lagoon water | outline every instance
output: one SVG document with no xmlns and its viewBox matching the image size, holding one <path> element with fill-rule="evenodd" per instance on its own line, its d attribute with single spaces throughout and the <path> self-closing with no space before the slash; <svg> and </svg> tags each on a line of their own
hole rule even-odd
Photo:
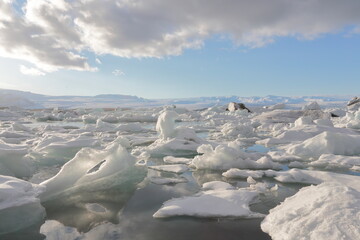
<svg viewBox="0 0 360 240">
<path fill-rule="evenodd" d="M 122 175 L 113 175 L 104 182 L 96 182 L 96 187 L 92 188 L 92 182 L 87 182 L 85 187 L 80 187 L 74 191 L 66 191 L 54 198 L 44 200 L 40 203 L 44 208 L 44 212 L 30 205 L 9 208 L 1 211 L 0 221 L 6 226 L 5 222 L 15 228 L 9 233 L 0 233 L 0 240 L 36 240 L 40 239 L 59 240 L 101 239 L 106 240 L 122 239 L 127 240 L 172 240 L 195 239 L 199 240 L 226 239 L 246 239 L 251 240 L 272 239 L 269 235 L 261 230 L 260 225 L 264 218 L 194 217 L 179 216 L 160 219 L 152 217 L 163 205 L 167 201 L 171 199 L 192 196 L 200 191 L 203 184 L 213 181 L 221 181 L 226 182 L 237 188 L 246 188 L 250 186 L 246 179 L 222 177 L 225 170 L 192 168 L 179 174 L 144 168 L 147 170 L 127 173 L 128 181 L 123 179 Z M 11 144 L 27 145 L 36 170 L 30 177 L 23 177 L 22 179 L 38 184 L 56 175 L 60 170 L 63 164 L 70 160 L 82 147 L 89 147 L 101 151 L 119 136 L 128 138 L 131 144 L 127 151 L 140 159 L 142 151 L 154 150 L 149 147 L 160 137 L 155 130 L 154 114 L 159 110 L 153 110 L 146 122 L 119 123 L 119 125 L 101 122 L 97 124 L 87 124 L 80 121 L 78 115 L 74 121 L 37 122 L 30 118 L 25 118 L 18 122 L 31 129 L 27 132 L 13 131 L 22 134 L 18 139 L 10 137 L 4 139 Z M 182 121 L 176 122 L 175 126 L 194 130 L 197 134 L 189 138 L 185 136 L 185 147 L 196 137 L 224 146 L 241 136 L 241 149 L 245 154 L 259 153 L 263 155 L 269 151 L 277 151 L 277 146 L 268 147 L 254 143 L 258 140 L 271 136 L 264 126 L 263 130 L 256 132 L 250 124 L 244 124 L 252 119 L 246 115 L 222 113 L 219 116 L 210 112 L 212 117 L 189 117 Z M 272 177 L 263 177 L 255 181 L 262 183 L 267 183 L 270 187 L 278 185 L 277 191 L 260 191 L 257 199 L 250 204 L 251 211 L 267 215 L 272 209 L 307 185 L 299 183 L 280 183 Z M 170 164 L 155 154 L 146 161 L 147 166 Z M 155 184 L 153 179 L 180 178 L 187 181 L 174 184 Z M 3 121 L 0 127 L 5 132 L 14 127 L 15 118 L 8 121 Z M 331 171 L 343 174 L 360 176 L 360 172 L 339 168 Z M 174 152 L 177 157 L 191 158 L 198 154 L 195 149 L 182 156 L 182 151 Z M 279 171 L 288 171 L 290 161 L 283 161 Z M 276 129 L 280 126 L 283 132 L 289 131 L 287 123 L 274 124 Z M 30 221 L 32 226 L 16 228 L 16 223 L 22 223 Z M 322 167 L 310 167 L 305 164 L 304 169 L 330 171 Z M 96 173 L 104 159 L 99 159 L 99 165 L 90 169 Z M 249 129 L 257 134 L 245 136 Z M 82 141 L 76 142 L 79 135 L 83 137 Z M 59 150 L 52 147 L 52 139 Z M 134 116 L 141 115 L 135 111 Z M 226 125 L 230 121 L 234 125 Z M 122 124 L 124 128 L 116 128 Z M 245 128 L 237 128 L 239 124 Z M 85 145 L 75 145 L 80 142 Z M 35 148 L 40 145 L 45 148 Z"/>
</svg>

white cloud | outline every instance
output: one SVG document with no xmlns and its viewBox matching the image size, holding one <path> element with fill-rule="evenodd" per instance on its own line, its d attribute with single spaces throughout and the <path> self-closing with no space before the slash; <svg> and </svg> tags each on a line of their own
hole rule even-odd
<svg viewBox="0 0 360 240">
<path fill-rule="evenodd" d="M 70 69 L 82 71 L 96 71 L 96 69 L 89 66 L 86 58 L 79 53 L 76 53 L 76 49 L 68 49 L 67 41 L 65 41 L 59 36 L 46 31 L 43 27 L 33 24 L 26 19 L 26 15 L 24 18 L 18 16 L 19 13 L 15 13 L 14 9 L 12 9 L 12 4 L 0 1 L 0 15 L 6 16 L 6 18 L 0 18 L 0 56 L 25 60 L 35 64 L 40 70 L 48 72 L 55 71 L 61 69 Z M 59 28 L 66 27 L 68 26 L 61 25 Z"/>
<path fill-rule="evenodd" d="M 122 71 L 123 70 L 118 69 L 116 69 L 111 73 L 116 76 L 122 76 L 126 74 Z"/>
<path fill-rule="evenodd" d="M 43 76 L 46 74 L 38 69 L 34 68 L 30 68 L 23 65 L 21 65 L 20 68 L 20 72 L 25 75 L 36 76 Z"/>
<path fill-rule="evenodd" d="M 101 60 L 98 58 L 95 59 L 96 63 L 101 64 L 102 64 Z"/>
<path fill-rule="evenodd" d="M 61 69 L 71 69 L 85 71 L 93 71 L 97 69 L 90 66 L 83 54 L 84 50 L 100 54 L 107 54 L 129 58 L 155 57 L 159 58 L 170 55 L 180 55 L 187 48 L 202 48 L 204 40 L 215 34 L 219 34 L 233 40 L 236 45 L 241 45 L 251 47 L 261 47 L 274 41 L 279 37 L 287 36 L 310 40 L 324 34 L 336 32 L 347 26 L 360 27 L 360 0 L 308 0 L 304 1 L 268 0 L 118 0 L 83 0 L 79 1 L 65 0 L 28 0 L 25 4 L 23 9 L 24 13 L 14 11 L 12 1 L 0 1 L 0 56 L 16 58 L 26 60 L 34 64 L 42 71 L 55 71 Z"/>
</svg>

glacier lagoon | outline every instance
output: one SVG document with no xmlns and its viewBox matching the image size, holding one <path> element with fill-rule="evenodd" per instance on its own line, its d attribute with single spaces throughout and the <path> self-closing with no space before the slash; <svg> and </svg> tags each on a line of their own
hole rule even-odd
<svg viewBox="0 0 360 240">
<path fill-rule="evenodd" d="M 270 228 L 272 222 L 281 222 L 280 215 L 288 221 L 298 223 L 289 211 L 277 216 L 272 210 L 289 198 L 300 203 L 304 196 L 296 197 L 299 191 L 312 184 L 319 187 L 321 193 L 330 196 L 333 189 L 352 201 L 343 210 L 356 213 L 360 158 L 356 149 L 360 144 L 358 138 L 359 114 L 357 110 L 324 108 L 306 109 L 286 109 L 254 108 L 252 114 L 242 111 L 226 112 L 224 106 L 192 111 L 182 108 L 151 108 L 108 111 L 88 109 L 56 109 L 39 111 L 6 109 L 1 111 L 1 145 L 0 174 L 4 176 L 1 183 L 1 239 L 170 239 L 194 238 L 199 239 L 237 239 L 241 237 L 249 239 L 281 239 L 289 234 L 286 227 Z M 321 231 L 327 227 L 313 221 L 310 230 L 303 232 L 304 236 L 311 236 L 318 225 Z M 359 236 L 359 231 L 349 229 L 336 234 L 350 237 Z M 345 224 L 357 226 L 359 219 L 350 214 Z M 348 189 L 342 189 L 325 184 L 329 182 L 340 183 Z M 343 117 L 331 118 L 330 113 L 344 111 Z M 310 212 L 299 218 L 304 222 L 313 217 Z M 325 234 L 317 233 L 320 239 L 330 238 Z M 323 202 L 324 206 L 331 203 L 331 198 Z M 319 218 L 331 213 L 322 213 Z"/>
</svg>

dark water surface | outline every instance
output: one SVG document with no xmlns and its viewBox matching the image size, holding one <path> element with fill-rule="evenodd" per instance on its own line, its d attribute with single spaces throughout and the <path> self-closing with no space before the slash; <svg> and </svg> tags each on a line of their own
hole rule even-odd
<svg viewBox="0 0 360 240">
<path fill-rule="evenodd" d="M 101 239 L 107 240 L 111 239 L 142 240 L 172 240 L 195 239 L 199 240 L 226 239 L 243 239 L 252 240 L 271 239 L 268 235 L 262 232 L 260 228 L 261 219 L 194 218 L 190 217 L 177 217 L 162 219 L 158 219 L 151 217 L 162 205 L 166 201 L 172 198 L 192 195 L 200 190 L 200 185 L 204 182 L 215 180 L 224 180 L 220 172 L 198 171 L 196 172 L 187 172 L 181 175 L 188 179 L 188 183 L 181 183 L 174 185 L 157 185 L 150 182 L 145 179 L 140 188 L 129 194 L 122 194 L 122 189 L 114 189 L 91 193 L 84 193 L 85 196 L 69 196 L 72 200 L 77 199 L 76 203 L 69 203 L 70 200 L 60 198 L 43 204 L 47 215 L 46 220 L 55 220 L 81 233 L 89 232 L 95 227 L 111 223 L 112 227 L 106 235 L 102 234 Z M 39 231 L 42 221 L 34 226 L 15 233 L 0 236 L 0 240 L 17 239 L 35 240 L 46 238 Z M 263 199 L 264 204 L 258 203 L 254 205 L 254 210 L 265 213 L 280 201 L 276 196 L 272 196 L 268 199 Z M 92 212 L 84 206 L 95 203 L 106 211 Z M 155 176 L 174 177 L 174 174 L 157 172 L 150 169 L 148 175 Z M 234 181 L 233 184 L 239 186 L 248 184 L 244 181 Z M 281 199 L 293 193 L 286 190 Z M 67 240 L 74 239 L 60 236 L 55 239 Z M 119 231 L 115 233 L 111 232 L 114 228 Z M 80 237 L 76 239 L 84 239 Z"/>
</svg>

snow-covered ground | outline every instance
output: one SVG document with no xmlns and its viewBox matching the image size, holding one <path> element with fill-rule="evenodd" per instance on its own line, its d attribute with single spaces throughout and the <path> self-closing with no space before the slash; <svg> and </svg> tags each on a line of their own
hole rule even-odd
<svg viewBox="0 0 360 240">
<path fill-rule="evenodd" d="M 136 239 L 137 234 L 156 231 L 141 224 L 147 222 L 159 228 L 166 228 L 170 223 L 163 218 L 185 223 L 191 218 L 204 219 L 196 224 L 209 224 L 216 219 L 224 226 L 232 226 L 232 222 L 239 224 L 260 219 L 255 229 L 261 229 L 275 239 L 360 239 L 359 223 L 360 215 L 360 103 L 349 107 L 334 98 L 329 98 L 330 106 L 325 106 L 326 100 L 317 98 L 318 104 L 307 98 L 289 99 L 270 97 L 261 99 L 257 98 L 243 102 L 257 105 L 246 105 L 250 110 L 225 111 L 226 106 L 218 105 L 198 110 L 193 110 L 177 106 L 149 107 L 147 100 L 133 97 L 134 102 L 142 102 L 148 107 L 120 109 L 83 108 L 61 109 L 32 109 L 8 108 L 0 110 L 0 239 L 19 236 L 29 229 L 52 239 L 125 239 L 131 229 L 144 227 L 133 233 L 132 239 Z M 144 220 L 129 220 L 141 213 L 145 215 Z M 169 238 L 163 231 L 159 231 L 158 239 Z M 24 98 L 35 98 L 30 94 L 22 94 Z M 263 108 L 259 105 L 265 103 L 274 105 Z M 40 103 L 44 97 L 40 95 L 35 105 Z"/>
</svg>

